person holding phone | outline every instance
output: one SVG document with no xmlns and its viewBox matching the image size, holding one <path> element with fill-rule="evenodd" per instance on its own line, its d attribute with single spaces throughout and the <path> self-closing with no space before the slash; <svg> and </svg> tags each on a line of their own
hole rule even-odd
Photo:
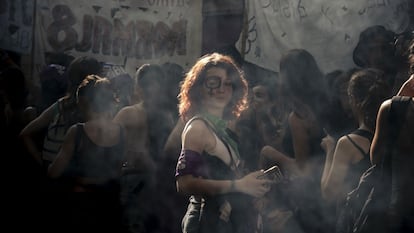
<svg viewBox="0 0 414 233">
<path fill-rule="evenodd" d="M 212 53 L 201 57 L 190 70 L 187 74 L 181 88 L 179 96 L 179 110 L 180 116 L 186 123 L 182 135 L 182 147 L 180 156 L 177 163 L 176 172 L 176 183 L 178 192 L 191 196 L 188 208 L 182 222 L 182 232 L 259 232 L 260 220 L 258 213 L 252 207 L 255 198 L 261 197 L 270 190 L 271 180 L 260 178 L 264 171 L 260 170 L 247 174 L 243 174 L 243 165 L 239 155 L 237 139 L 230 128 L 231 122 L 238 118 L 241 111 L 246 108 L 247 100 L 247 84 L 241 72 L 230 57 L 216 53 Z"/>
</svg>

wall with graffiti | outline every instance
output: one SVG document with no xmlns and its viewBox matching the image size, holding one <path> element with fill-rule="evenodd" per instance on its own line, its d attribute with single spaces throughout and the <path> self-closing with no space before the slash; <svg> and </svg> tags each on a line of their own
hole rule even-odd
<svg viewBox="0 0 414 233">
<path fill-rule="evenodd" d="M 258 0 L 256 1 L 247 1 L 248 15 L 248 26 L 246 37 L 239 39 L 238 48 L 244 48 L 243 52 L 247 60 L 271 70 L 278 71 L 278 65 L 281 54 L 292 48 L 304 48 L 310 51 L 318 61 L 322 69 L 326 72 L 336 69 L 346 69 L 354 66 L 352 59 L 352 51 L 358 41 L 359 33 L 369 26 L 379 24 L 397 33 L 402 32 L 409 26 L 408 4 L 410 0 L 337 0 L 333 1 L 327 0 Z"/>
<path fill-rule="evenodd" d="M 201 2 L 194 0 L 189 1 L 179 0 L 143 0 L 139 1 L 91 0 L 86 1 L 76 0 L 38 0 L 36 9 L 35 40 L 35 70 L 43 67 L 45 52 L 65 52 L 74 56 L 85 55 L 93 56 L 105 63 L 123 67 L 130 74 L 134 73 L 136 67 L 144 63 L 162 63 L 168 61 L 173 61 L 185 67 L 189 66 L 200 55 L 201 43 Z"/>
</svg>

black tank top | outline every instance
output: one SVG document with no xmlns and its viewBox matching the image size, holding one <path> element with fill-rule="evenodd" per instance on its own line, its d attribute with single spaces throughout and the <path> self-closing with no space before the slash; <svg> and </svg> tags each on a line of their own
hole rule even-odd
<svg viewBox="0 0 414 233">
<path fill-rule="evenodd" d="M 365 150 L 349 137 L 349 133 L 348 135 L 346 135 L 347 139 L 359 150 L 363 156 L 363 159 L 362 159 L 356 163 L 354 163 L 350 165 L 348 173 L 345 179 L 345 184 L 348 184 L 349 186 L 346 191 L 350 191 L 356 187 L 363 172 L 367 170 L 371 165 L 370 158 L 370 151 L 365 152 Z M 367 138 L 371 143 L 373 138 L 373 133 L 370 132 L 366 130 L 358 129 L 350 133 L 350 134 L 354 134 Z"/>
<path fill-rule="evenodd" d="M 120 139 L 118 143 L 112 146 L 100 146 L 94 143 L 86 134 L 84 130 L 84 123 L 77 123 L 77 131 L 76 138 L 74 155 L 70 165 L 70 175 L 76 177 L 85 177 L 103 180 L 108 179 L 108 181 L 119 176 L 120 163 L 122 164 L 124 152 L 124 138 L 121 126 Z"/>
</svg>

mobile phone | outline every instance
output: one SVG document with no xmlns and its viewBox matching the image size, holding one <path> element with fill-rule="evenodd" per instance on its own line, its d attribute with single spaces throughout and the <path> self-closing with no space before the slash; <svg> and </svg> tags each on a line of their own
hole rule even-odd
<svg viewBox="0 0 414 233">
<path fill-rule="evenodd" d="M 283 175 L 280 170 L 278 166 L 274 165 L 276 166 L 273 166 L 264 171 L 264 174 L 260 175 L 259 178 L 265 178 L 270 179 L 275 181 L 279 181 L 283 179 Z"/>
</svg>

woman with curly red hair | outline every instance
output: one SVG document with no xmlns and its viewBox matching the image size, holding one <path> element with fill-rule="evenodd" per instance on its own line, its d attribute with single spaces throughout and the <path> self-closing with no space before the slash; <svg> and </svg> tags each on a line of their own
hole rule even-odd
<svg viewBox="0 0 414 233">
<path fill-rule="evenodd" d="M 187 212 L 182 221 L 183 232 L 230 232 L 257 232 L 259 218 L 256 210 L 252 208 L 254 198 L 261 197 L 269 191 L 271 180 L 259 178 L 263 171 L 256 171 L 246 175 L 242 174 L 243 165 L 239 155 L 237 139 L 230 126 L 233 121 L 238 118 L 242 110 L 246 109 L 247 101 L 247 84 L 242 73 L 231 58 L 217 53 L 212 53 L 201 57 L 190 70 L 187 74 L 181 88 L 179 96 L 179 113 L 186 123 L 185 127 L 182 133 L 182 147 L 176 170 L 176 182 L 178 192 L 191 196 Z"/>
</svg>

